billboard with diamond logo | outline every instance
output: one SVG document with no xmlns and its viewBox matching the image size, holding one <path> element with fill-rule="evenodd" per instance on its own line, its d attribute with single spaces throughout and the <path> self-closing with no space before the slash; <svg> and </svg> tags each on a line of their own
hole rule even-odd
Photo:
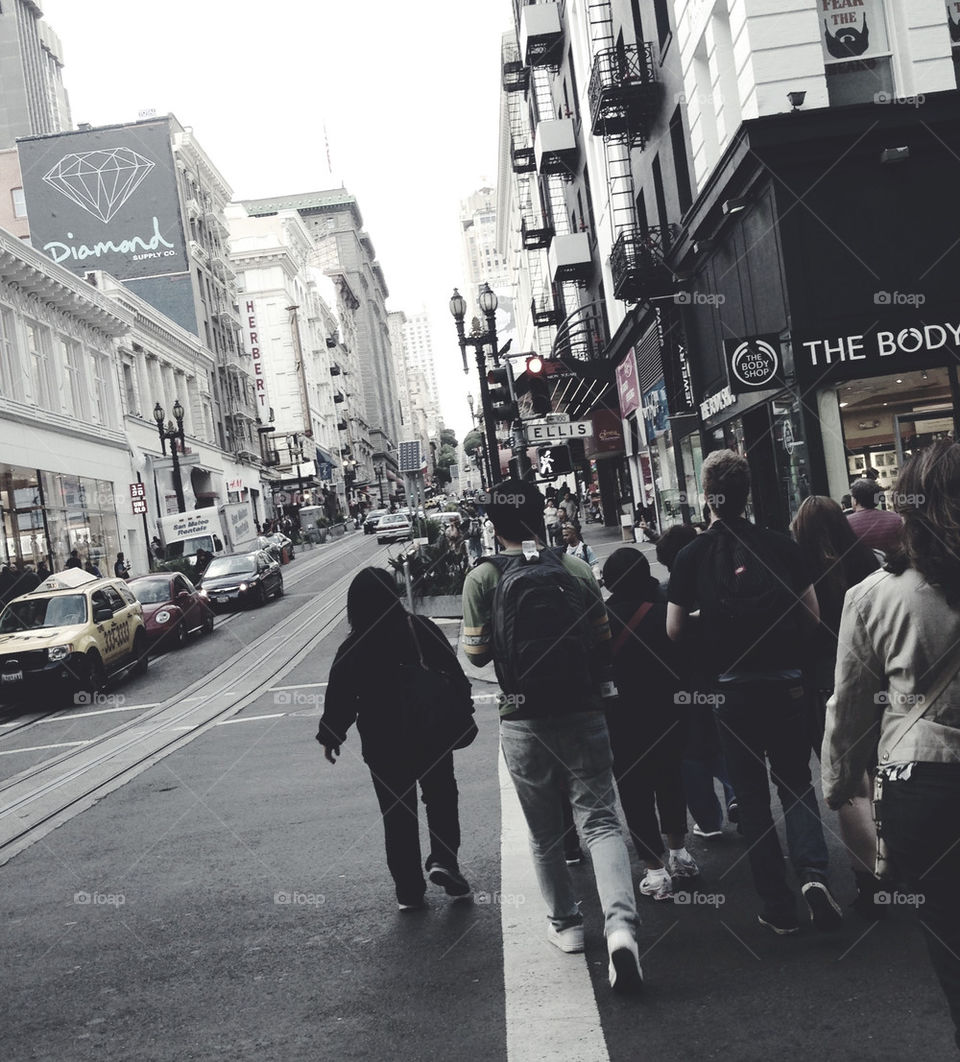
<svg viewBox="0 0 960 1062">
<path fill-rule="evenodd" d="M 122 281 L 187 272 L 188 266 L 168 120 L 83 130 L 20 140 L 18 149 L 32 245 L 78 275 L 101 268 Z"/>
</svg>

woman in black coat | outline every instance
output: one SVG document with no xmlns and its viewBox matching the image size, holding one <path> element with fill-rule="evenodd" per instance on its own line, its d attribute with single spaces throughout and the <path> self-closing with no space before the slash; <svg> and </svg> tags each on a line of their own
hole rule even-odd
<svg viewBox="0 0 960 1062">
<path fill-rule="evenodd" d="M 427 877 L 454 898 L 470 898 L 471 889 L 459 870 L 460 829 L 452 750 L 433 747 L 417 736 L 399 677 L 405 665 L 418 665 L 421 655 L 425 666 L 448 675 L 469 694 L 469 683 L 445 635 L 430 620 L 406 613 L 391 576 L 384 569 L 368 568 L 359 571 L 348 589 L 347 608 L 350 633 L 337 652 L 330 673 L 317 739 L 323 745 L 326 759 L 334 764 L 351 726 L 355 721 L 360 735 L 362 756 L 370 771 L 383 818 L 387 861 L 395 885 L 399 911 L 423 909 L 426 886 L 422 867 L 417 803 L 418 781 L 425 806 L 431 846 L 425 865 Z"/>
<path fill-rule="evenodd" d="M 673 879 L 697 877 L 700 869 L 685 848 L 686 806 L 681 771 L 685 735 L 682 717 L 678 709 L 681 671 L 677 651 L 666 633 L 666 605 L 662 602 L 659 584 L 651 575 L 647 558 L 638 549 L 620 548 L 609 557 L 603 569 L 604 582 L 613 595 L 605 602 L 611 626 L 613 666 L 619 696 L 607 714 L 617 785 L 627 824 L 639 856 L 648 869 L 638 888 L 642 894 L 659 901 L 673 899 Z"/>
</svg>

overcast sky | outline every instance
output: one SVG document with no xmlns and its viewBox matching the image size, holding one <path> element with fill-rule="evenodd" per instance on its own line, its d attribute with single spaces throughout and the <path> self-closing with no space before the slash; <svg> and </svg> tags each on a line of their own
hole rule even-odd
<svg viewBox="0 0 960 1062">
<path fill-rule="evenodd" d="M 136 120 L 140 111 L 173 112 L 194 134 L 240 199 L 316 190 L 331 185 L 323 133 L 326 126 L 334 173 L 357 198 L 390 290 L 388 309 L 414 311 L 425 305 L 431 313 L 443 414 L 461 438 L 469 421 L 466 380 L 447 303 L 452 288 L 462 283 L 457 204 L 484 182 L 495 183 L 498 135 L 500 34 L 512 24 L 509 0 L 409 0 L 295 0 L 288 4 L 231 0 L 39 0 L 45 16 L 63 43 L 66 83 L 74 123 L 109 124 Z"/>
</svg>

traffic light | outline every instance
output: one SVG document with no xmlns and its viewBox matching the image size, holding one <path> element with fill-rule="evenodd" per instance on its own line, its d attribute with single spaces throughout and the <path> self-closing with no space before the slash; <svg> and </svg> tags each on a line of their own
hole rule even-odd
<svg viewBox="0 0 960 1062">
<path fill-rule="evenodd" d="M 542 479 L 550 479 L 562 475 L 571 473 L 573 469 L 573 464 L 569 446 L 565 445 L 538 448 L 538 467 L 537 474 Z"/>
<path fill-rule="evenodd" d="M 533 413 L 538 416 L 544 416 L 552 411 L 552 400 L 549 382 L 547 378 L 545 362 L 537 354 L 527 358 L 526 365 L 527 389 L 530 396 L 530 403 Z"/>
<path fill-rule="evenodd" d="M 497 368 L 490 369 L 487 375 L 487 379 L 489 386 L 489 398 L 492 408 L 493 417 L 496 421 L 511 423 L 519 417 L 519 411 L 515 397 L 513 377 L 509 361 L 505 361 L 503 365 Z"/>
</svg>

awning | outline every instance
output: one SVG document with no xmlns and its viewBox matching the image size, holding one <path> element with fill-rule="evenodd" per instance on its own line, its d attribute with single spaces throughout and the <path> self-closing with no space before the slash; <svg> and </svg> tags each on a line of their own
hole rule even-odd
<svg viewBox="0 0 960 1062">
<path fill-rule="evenodd" d="M 318 463 L 325 463 L 335 467 L 339 467 L 338 463 L 334 458 L 330 451 L 315 443 L 315 447 Z"/>
</svg>

